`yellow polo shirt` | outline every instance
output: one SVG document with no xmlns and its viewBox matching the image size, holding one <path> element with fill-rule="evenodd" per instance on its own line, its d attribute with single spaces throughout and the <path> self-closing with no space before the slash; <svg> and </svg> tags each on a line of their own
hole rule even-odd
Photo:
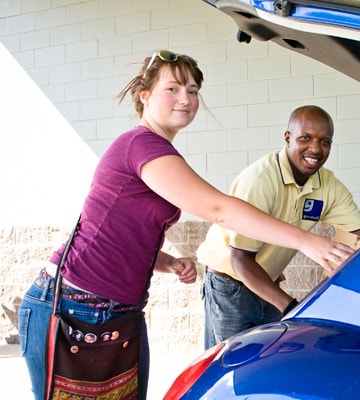
<svg viewBox="0 0 360 400">
<path fill-rule="evenodd" d="M 285 149 L 265 156 L 242 171 L 232 183 L 230 195 L 243 199 L 270 215 L 307 231 L 311 230 L 319 220 L 344 230 L 349 231 L 360 229 L 360 211 L 347 188 L 335 177 L 332 171 L 322 168 L 308 179 L 302 190 L 295 182 Z M 198 262 L 238 279 L 233 271 L 230 260 L 230 246 L 257 253 L 256 260 L 274 281 L 281 273 L 295 254 L 296 250 L 276 246 L 252 239 L 213 224 L 210 228 L 204 241 L 197 250 L 197 256 Z"/>
</svg>

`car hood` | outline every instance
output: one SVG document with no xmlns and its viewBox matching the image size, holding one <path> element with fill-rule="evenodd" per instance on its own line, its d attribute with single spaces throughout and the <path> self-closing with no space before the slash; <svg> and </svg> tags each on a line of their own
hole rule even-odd
<svg viewBox="0 0 360 400">
<path fill-rule="evenodd" d="M 243 43 L 250 43 L 253 38 L 260 41 L 271 41 L 283 47 L 323 63 L 341 72 L 357 81 L 360 81 L 360 2 L 353 0 L 336 1 L 332 0 L 320 0 L 316 1 L 302 0 L 296 1 L 278 0 L 203 0 L 231 17 L 239 28 L 237 39 Z"/>
</svg>

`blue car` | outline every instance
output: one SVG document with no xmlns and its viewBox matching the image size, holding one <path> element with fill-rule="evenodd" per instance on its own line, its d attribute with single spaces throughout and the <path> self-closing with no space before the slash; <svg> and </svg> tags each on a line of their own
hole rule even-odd
<svg viewBox="0 0 360 400">
<path fill-rule="evenodd" d="M 165 396 L 163 400 L 229 400 L 233 399 L 242 400 L 355 400 L 360 399 L 360 249 L 330 278 L 326 278 L 294 309 L 279 322 L 265 325 L 247 330 L 212 348 L 205 352 L 179 375 Z"/>
<path fill-rule="evenodd" d="M 240 400 L 360 400 L 360 250 L 353 254 L 331 278 L 326 278 L 293 310 L 279 322 L 249 329 L 206 351 L 178 376 L 162 400 Z M 271 41 L 281 46 L 321 62 L 360 82 L 360 0 L 204 0 L 232 18 L 239 28 L 237 38 L 241 45 L 248 45 L 252 40 Z"/>
</svg>

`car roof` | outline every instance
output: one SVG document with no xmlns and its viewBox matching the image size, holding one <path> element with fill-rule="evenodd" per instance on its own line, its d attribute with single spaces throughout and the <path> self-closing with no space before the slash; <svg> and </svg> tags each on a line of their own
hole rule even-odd
<svg viewBox="0 0 360 400">
<path fill-rule="evenodd" d="M 250 43 L 252 39 L 263 41 L 270 41 L 290 50 L 311 58 L 329 66 L 360 82 L 360 0 L 350 0 L 320 0 L 316 1 L 302 0 L 297 1 L 279 0 L 204 0 L 232 18 L 239 28 L 237 39 L 243 44 Z"/>
</svg>

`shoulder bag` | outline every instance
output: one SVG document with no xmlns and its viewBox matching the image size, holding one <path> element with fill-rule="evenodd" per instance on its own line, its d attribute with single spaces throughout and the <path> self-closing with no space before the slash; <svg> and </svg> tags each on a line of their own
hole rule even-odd
<svg viewBox="0 0 360 400">
<path fill-rule="evenodd" d="M 164 229 L 162 233 L 156 250 L 148 280 L 143 296 L 142 302 L 136 310 L 126 311 L 122 316 L 99 325 L 90 324 L 78 319 L 59 312 L 59 298 L 61 286 L 61 278 L 60 269 L 66 258 L 77 229 L 77 224 L 68 241 L 58 265 L 56 274 L 52 309 L 52 313 L 50 317 L 46 347 L 44 400 L 121 400 L 133 400 L 138 399 L 138 371 L 141 335 L 141 328 L 144 317 L 142 309 L 158 252 L 160 247 Z"/>
</svg>

